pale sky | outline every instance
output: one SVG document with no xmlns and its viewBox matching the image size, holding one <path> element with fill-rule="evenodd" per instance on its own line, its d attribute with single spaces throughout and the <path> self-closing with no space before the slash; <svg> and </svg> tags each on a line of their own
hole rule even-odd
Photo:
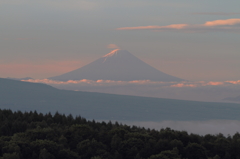
<svg viewBox="0 0 240 159">
<path fill-rule="evenodd" d="M 201 80 L 240 80 L 240 0 L 203 0 L 199 1 L 187 0 L 130 0 L 120 0 L 122 1 L 107 0 L 0 0 L 0 77 L 13 77 L 18 78 L 22 77 L 45 78 L 62 74 L 85 65 L 102 56 L 110 52 L 109 44 L 113 44 L 127 50 L 144 61 L 163 72 L 183 79 L 200 81 Z"/>
</svg>

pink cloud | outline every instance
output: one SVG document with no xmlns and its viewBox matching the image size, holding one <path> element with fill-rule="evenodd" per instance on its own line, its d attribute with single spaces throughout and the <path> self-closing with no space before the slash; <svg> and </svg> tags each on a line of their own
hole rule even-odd
<svg viewBox="0 0 240 159">
<path fill-rule="evenodd" d="M 227 83 L 236 84 L 240 84 L 240 80 L 236 80 L 238 81 L 226 81 Z"/>
<path fill-rule="evenodd" d="M 197 85 L 193 84 L 189 84 L 179 83 L 177 84 L 169 86 L 172 87 L 181 87 L 179 88 L 184 87 L 197 87 Z"/>
<path fill-rule="evenodd" d="M 76 84 L 85 83 L 90 84 L 94 83 L 94 81 L 85 79 L 81 80 L 75 80 L 63 81 L 59 81 L 47 79 L 30 79 L 26 80 L 22 80 L 22 81 L 36 83 L 38 83 L 51 84 L 49 85 L 54 84 L 60 85 L 59 84 L 63 85 L 70 84 Z"/>
<path fill-rule="evenodd" d="M 131 81 L 128 83 L 137 84 L 143 84 L 150 83 L 154 83 L 154 81 L 146 80 L 133 80 L 135 81 Z"/>
<path fill-rule="evenodd" d="M 208 31 L 219 30 L 217 31 L 224 30 L 238 30 L 239 32 L 240 28 L 239 25 L 236 24 L 240 24 L 240 19 L 227 19 L 225 20 L 220 20 L 208 21 L 203 24 L 197 24 L 193 25 L 189 24 L 173 24 L 165 26 L 160 26 L 156 25 L 152 26 L 145 26 L 127 27 L 118 28 L 115 30 L 157 30 L 161 31 L 166 30 L 182 30 L 186 32 L 191 32 Z M 226 27 L 227 26 L 229 27 Z"/>
<path fill-rule="evenodd" d="M 110 44 L 106 47 L 108 48 L 113 49 L 120 49 L 120 47 L 115 44 Z"/>
<path fill-rule="evenodd" d="M 211 86 L 225 86 L 229 84 L 229 83 L 234 84 L 240 84 L 240 80 L 236 81 L 225 81 L 221 82 L 217 81 L 209 81 L 211 82 L 201 81 L 187 82 L 177 83 L 169 86 L 172 87 L 196 87 Z"/>
<path fill-rule="evenodd" d="M 95 81 L 86 79 L 78 80 L 61 81 L 57 81 L 46 79 L 31 79 L 27 80 L 23 80 L 23 81 L 37 83 L 42 83 L 52 85 L 54 86 L 59 85 L 70 85 L 75 87 L 73 88 L 80 86 L 118 86 L 137 85 L 148 86 L 152 86 L 160 88 L 162 87 L 165 88 L 169 87 L 174 88 L 182 88 L 186 87 L 193 88 L 201 87 L 216 86 L 227 86 L 230 84 L 240 84 L 240 80 L 236 81 L 225 81 L 221 82 L 217 81 L 212 81 L 208 82 L 204 81 L 188 81 L 179 83 L 175 82 L 166 82 L 156 81 L 144 80 L 124 81 L 100 80 L 102 79 Z"/>
<path fill-rule="evenodd" d="M 210 81 L 212 82 L 209 82 L 205 85 L 210 85 L 214 86 L 223 85 L 225 83 L 223 82 L 216 82 Z"/>
<path fill-rule="evenodd" d="M 122 81 L 104 80 L 100 80 L 102 79 L 95 81 L 86 79 L 78 80 L 59 81 L 58 81 L 47 79 L 29 79 L 27 80 L 23 80 L 21 81 L 29 82 L 38 83 L 53 84 L 65 84 L 63 85 L 70 84 L 85 84 L 100 85 L 104 84 L 109 85 L 119 85 L 136 84 L 142 85 L 147 84 L 164 84 L 168 83 L 170 84 L 174 82 L 164 82 L 158 81 L 142 80 L 126 81 Z"/>
<path fill-rule="evenodd" d="M 214 26 L 227 25 L 231 25 L 240 24 L 240 19 L 225 19 L 227 20 L 222 20 L 208 21 L 203 25 L 205 26 Z"/>
<path fill-rule="evenodd" d="M 133 27 L 129 27 L 117 28 L 117 30 L 143 30 L 152 29 L 150 30 L 155 29 L 182 29 L 186 27 L 187 26 L 189 25 L 185 24 L 171 24 L 173 25 L 161 26 L 156 26 L 158 25 L 154 26 L 143 26 Z"/>
</svg>

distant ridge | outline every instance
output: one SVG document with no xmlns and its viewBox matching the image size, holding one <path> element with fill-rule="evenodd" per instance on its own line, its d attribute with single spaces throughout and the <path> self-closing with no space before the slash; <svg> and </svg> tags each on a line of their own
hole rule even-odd
<svg viewBox="0 0 240 159">
<path fill-rule="evenodd" d="M 24 82 L 20 81 L 0 78 L 0 109 L 10 109 L 14 111 L 20 110 L 21 111 L 33 111 L 35 110 L 42 113 L 46 113 L 50 112 L 54 114 L 57 110 L 60 113 L 76 115 L 80 115 L 88 119 L 102 120 L 135 121 L 162 121 L 166 120 L 183 121 L 192 121 L 196 120 L 200 121 L 207 120 L 223 119 L 230 120 L 240 120 L 240 104 L 228 103 L 199 102 L 158 98 L 142 97 L 99 93 L 75 91 L 60 90 L 44 84 Z"/>
<path fill-rule="evenodd" d="M 64 74 L 57 76 L 48 78 L 50 79 L 59 81 L 78 80 L 86 79 L 93 80 L 104 80 L 125 81 L 142 80 L 161 81 L 170 82 L 174 81 L 179 82 L 184 80 L 167 74 L 160 71 L 147 64 L 130 53 L 125 50 L 116 49 L 107 54 L 93 62 L 80 68 Z"/>
<path fill-rule="evenodd" d="M 240 102 L 240 96 L 236 96 L 238 97 L 232 97 L 224 98 L 223 100 L 231 102 Z"/>
<path fill-rule="evenodd" d="M 18 81 L 25 80 L 30 80 L 34 78 L 29 77 L 19 78 L 15 78 L 7 77 L 7 79 L 20 80 Z"/>
</svg>

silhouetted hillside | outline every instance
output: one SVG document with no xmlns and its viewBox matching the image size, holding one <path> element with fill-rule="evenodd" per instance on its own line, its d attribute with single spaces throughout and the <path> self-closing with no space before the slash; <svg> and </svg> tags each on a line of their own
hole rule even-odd
<svg viewBox="0 0 240 159">
<path fill-rule="evenodd" d="M 236 133 L 235 135 L 226 137 L 221 134 L 200 136 L 195 134 L 189 134 L 184 131 L 176 131 L 169 128 L 158 130 L 152 130 L 138 127 L 119 124 L 118 122 L 112 123 L 89 121 L 79 116 L 75 118 L 70 115 L 66 116 L 58 113 L 53 114 L 39 114 L 36 112 L 13 112 L 10 110 L 0 110 L 0 159 L 58 159 L 215 159 L 219 158 L 228 159 L 236 159 L 240 157 L 239 144 L 240 134 Z"/>
</svg>

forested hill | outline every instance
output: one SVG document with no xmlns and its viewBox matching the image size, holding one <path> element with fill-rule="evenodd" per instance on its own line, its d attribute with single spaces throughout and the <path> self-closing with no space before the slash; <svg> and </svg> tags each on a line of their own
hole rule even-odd
<svg viewBox="0 0 240 159">
<path fill-rule="evenodd" d="M 130 96 L 88 92 L 60 90 L 44 84 L 24 82 L 13 80 L 0 78 L 0 109 L 10 109 L 15 111 L 19 110 L 24 111 L 32 111 L 36 110 L 42 113 L 46 113 L 50 112 L 54 113 L 57 111 L 61 113 L 76 115 L 81 115 L 88 119 L 102 120 L 133 121 L 152 121 L 175 120 L 179 121 L 194 120 L 212 120 L 217 119 L 240 120 L 240 104 L 220 103 L 214 103 L 190 101 L 168 99 Z"/>
<path fill-rule="evenodd" d="M 0 110 L 0 159 L 179 159 L 183 158 L 188 159 L 236 159 L 240 157 L 240 135 L 238 132 L 233 136 L 226 137 L 221 134 L 200 136 L 195 134 L 189 134 L 184 131 L 176 131 L 169 128 L 158 130 L 153 130 L 132 126 L 132 127 L 118 123 L 89 121 L 79 116 L 74 118 L 71 114 L 67 116 L 57 113 L 53 115 L 34 112 L 13 112 L 10 110 Z"/>
</svg>

